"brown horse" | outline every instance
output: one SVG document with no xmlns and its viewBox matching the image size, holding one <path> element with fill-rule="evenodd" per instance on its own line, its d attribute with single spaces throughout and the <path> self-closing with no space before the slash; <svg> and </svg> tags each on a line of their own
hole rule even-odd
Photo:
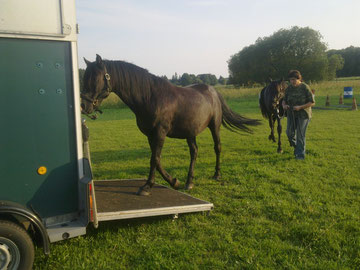
<svg viewBox="0 0 360 270">
<path fill-rule="evenodd" d="M 284 115 L 284 111 L 281 104 L 283 98 L 285 94 L 285 90 L 287 86 L 286 82 L 283 79 L 274 81 L 270 79 L 270 84 L 263 88 L 260 94 L 259 99 L 259 103 L 261 111 L 263 116 L 269 120 L 269 125 L 271 130 L 270 134 L 268 138 L 274 142 L 276 142 L 274 134 L 275 122 L 276 120 L 278 125 L 277 127 L 278 135 L 278 147 L 277 152 L 282 154 L 281 139 L 281 131 L 282 133 L 281 119 Z"/>
<path fill-rule="evenodd" d="M 113 91 L 135 114 L 138 127 L 142 133 L 147 136 L 151 151 L 150 172 L 146 184 L 139 189 L 137 195 L 149 195 L 152 187 L 155 182 L 155 170 L 157 169 L 164 179 L 175 189 L 179 186 L 178 180 L 170 176 L 163 168 L 160 161 L 160 156 L 166 136 L 173 138 L 186 139 L 190 150 L 191 159 L 185 189 L 193 189 L 194 166 L 198 150 L 195 137 L 206 128 L 210 129 L 215 144 L 216 162 L 214 178 L 218 179 L 220 175 L 220 155 L 221 149 L 219 132 L 221 124 L 232 131 L 239 130 L 252 132 L 246 125 L 252 126 L 259 124 L 259 120 L 248 119 L 233 112 L 227 105 L 222 97 L 213 87 L 202 84 L 193 85 L 186 87 L 178 87 L 173 85 L 166 80 L 151 74 L 146 70 L 132 64 L 121 61 L 114 61 L 104 60 L 97 54 L 95 62 L 90 62 L 85 59 L 87 66 L 84 76 L 84 89 L 81 95 L 82 99 L 82 112 L 89 115 L 98 109 L 103 100 Z"/>
</svg>

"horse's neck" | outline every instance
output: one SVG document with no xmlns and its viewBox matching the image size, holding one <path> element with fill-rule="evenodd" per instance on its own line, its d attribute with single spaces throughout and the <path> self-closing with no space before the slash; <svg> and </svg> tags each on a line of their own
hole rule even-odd
<svg viewBox="0 0 360 270">
<path fill-rule="evenodd" d="M 130 91 L 128 91 L 128 89 L 120 87 L 116 87 L 115 85 L 115 89 L 114 87 L 113 91 L 125 104 L 131 108 L 134 103 L 133 99 L 131 95 Z"/>
<path fill-rule="evenodd" d="M 138 81 L 134 82 L 134 77 L 130 76 L 127 78 L 124 77 L 124 73 L 117 70 L 113 70 L 111 77 L 116 79 L 114 81 L 113 92 L 135 113 L 141 109 L 146 105 L 145 103 L 149 94 L 149 89 L 146 89 L 146 87 L 140 87 L 141 84 Z M 144 76 L 141 76 L 141 79 L 145 79 Z M 148 87 L 148 85 L 144 84 Z M 117 74 L 113 73 L 116 72 Z M 132 71 L 127 71 L 130 72 Z"/>
</svg>

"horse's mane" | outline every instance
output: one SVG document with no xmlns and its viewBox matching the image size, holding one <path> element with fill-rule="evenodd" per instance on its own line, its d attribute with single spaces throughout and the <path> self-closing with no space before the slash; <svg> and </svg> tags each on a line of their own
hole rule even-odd
<svg viewBox="0 0 360 270">
<path fill-rule="evenodd" d="M 103 60 L 109 73 L 112 74 L 111 80 L 119 87 L 128 98 L 131 97 L 129 102 L 131 103 L 131 100 L 136 101 L 141 101 L 146 104 L 150 102 L 151 93 L 155 91 L 167 91 L 172 85 L 166 80 L 157 76 L 152 74 L 145 69 L 130 63 L 123 61 L 119 61 Z M 126 104 L 131 107 L 132 104 Z"/>
</svg>

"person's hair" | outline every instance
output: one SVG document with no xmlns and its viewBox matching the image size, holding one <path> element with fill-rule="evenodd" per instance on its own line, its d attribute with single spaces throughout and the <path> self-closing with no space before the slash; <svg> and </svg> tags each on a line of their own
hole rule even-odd
<svg viewBox="0 0 360 270">
<path fill-rule="evenodd" d="M 291 78 L 295 78 L 299 80 L 302 80 L 302 76 L 300 72 L 297 70 L 290 70 L 288 74 L 288 78 L 290 79 Z"/>
</svg>

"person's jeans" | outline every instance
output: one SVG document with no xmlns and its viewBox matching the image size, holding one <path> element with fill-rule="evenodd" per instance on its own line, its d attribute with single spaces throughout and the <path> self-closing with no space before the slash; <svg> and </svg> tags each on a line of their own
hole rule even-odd
<svg viewBox="0 0 360 270">
<path fill-rule="evenodd" d="M 286 133 L 291 146 L 294 147 L 294 152 L 295 158 L 301 159 L 305 159 L 306 139 L 305 137 L 306 133 L 307 127 L 310 121 L 310 119 L 294 117 L 293 113 L 289 111 L 287 117 L 287 128 Z"/>
</svg>

